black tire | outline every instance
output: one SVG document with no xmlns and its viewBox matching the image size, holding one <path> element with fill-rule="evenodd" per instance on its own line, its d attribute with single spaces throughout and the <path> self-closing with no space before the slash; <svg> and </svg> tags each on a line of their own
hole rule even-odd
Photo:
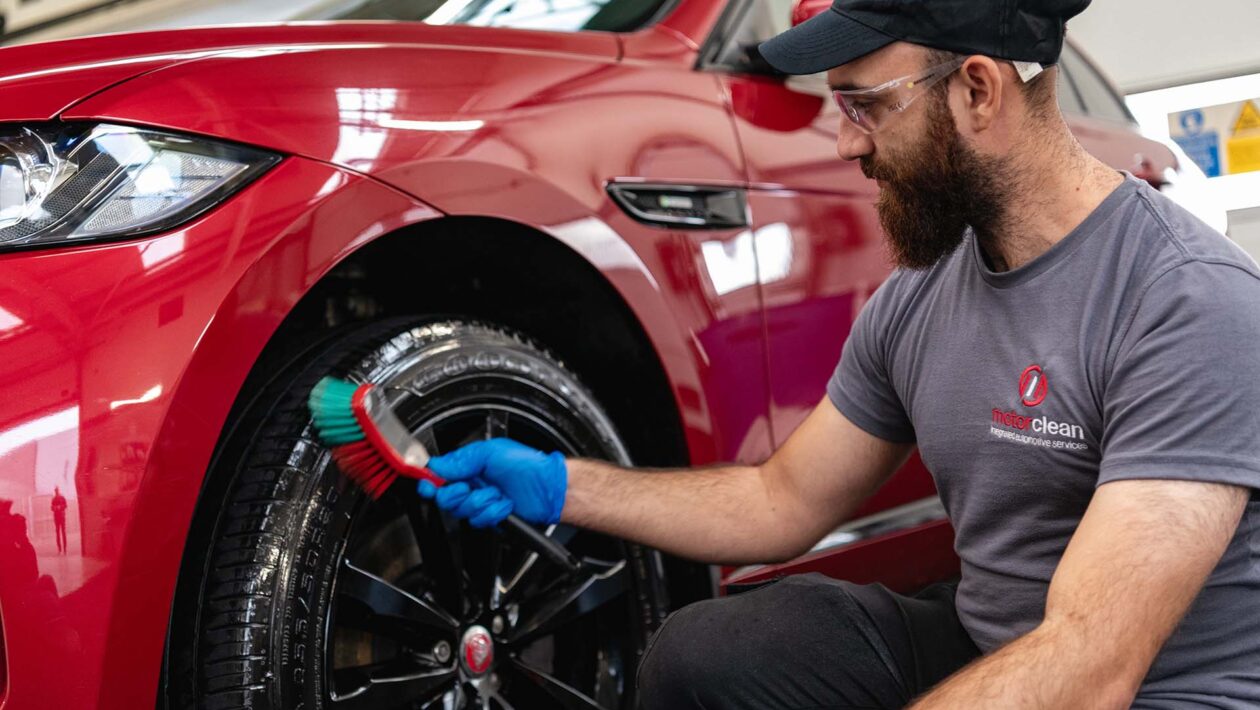
<svg viewBox="0 0 1260 710">
<path fill-rule="evenodd" d="M 173 707 L 304 709 L 480 707 L 479 694 L 499 698 L 488 707 L 634 707 L 633 677 L 640 653 L 669 608 L 659 553 L 563 525 L 548 530 L 578 555 L 619 565 L 617 574 L 584 587 L 579 598 L 531 635 L 524 629 L 544 617 L 542 599 L 579 591 L 544 561 L 530 559 L 511 537 L 456 522 L 416 495 L 413 484 L 401 478 L 379 501 L 370 501 L 341 474 L 314 436 L 305 402 L 314 383 L 328 373 L 389 387 L 396 411 L 436 453 L 472 439 L 502 434 L 542 448 L 629 464 L 629 455 L 597 402 L 557 360 L 517 335 L 493 326 L 454 321 L 420 322 L 413 320 L 379 323 L 338 336 L 283 369 L 249 405 L 223 444 L 210 474 L 224 494 L 202 496 L 213 524 L 205 538 L 204 563 L 181 587 L 196 591 L 177 596 L 167 663 L 167 698 Z M 496 629 L 495 668 L 476 679 L 458 659 L 462 633 L 472 623 Z M 455 636 L 423 614 L 433 606 L 459 621 Z M 489 587 L 503 588 L 521 566 L 529 571 L 497 602 L 490 600 Z"/>
</svg>

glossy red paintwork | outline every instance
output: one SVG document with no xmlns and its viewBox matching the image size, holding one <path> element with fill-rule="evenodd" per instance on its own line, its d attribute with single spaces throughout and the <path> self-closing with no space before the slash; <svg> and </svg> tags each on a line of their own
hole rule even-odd
<svg viewBox="0 0 1260 710">
<path fill-rule="evenodd" d="M 0 498 L 19 501 L 17 511 L 26 516 L 34 566 L 6 569 L 0 579 L 10 676 L 5 708 L 132 708 L 153 706 L 167 615 L 187 523 L 213 444 L 241 381 L 285 312 L 340 256 L 386 231 L 439 215 L 435 210 L 371 181 L 331 167 L 296 158 L 287 160 L 230 202 L 180 231 L 128 243 L 0 256 L 0 309 L 20 322 L 1 333 Z M 68 555 L 56 554 L 47 491 L 56 484 L 68 499 Z"/>
<path fill-rule="evenodd" d="M 401 44 L 491 46 L 519 52 L 605 52 L 617 45 L 611 35 L 594 33 L 568 34 L 505 31 L 491 28 L 457 27 L 432 27 L 414 24 L 348 23 L 311 23 L 300 25 L 218 28 L 99 36 L 5 48 L 0 88 L 6 100 L 0 106 L 0 121 L 48 120 L 75 103 L 107 87 L 158 68 L 237 49 L 253 48 L 256 53 L 300 44 L 313 45 L 332 43 L 368 45 Z"/>
<path fill-rule="evenodd" d="M 118 710 L 154 707 L 173 586 L 193 508 L 210 455 L 244 377 L 292 305 L 340 260 L 373 238 L 447 214 L 493 216 L 528 226 L 568 245 L 598 268 L 643 325 L 671 385 L 693 463 L 764 460 L 817 402 L 857 312 L 888 271 L 872 206 L 875 188 L 833 154 L 836 112 L 815 89 L 768 79 L 695 71 L 696 54 L 721 12 L 722 0 L 682 0 L 658 25 L 632 34 L 534 32 L 415 24 L 353 23 L 198 30 L 96 38 L 0 50 L 0 121 L 109 120 L 224 138 L 275 150 L 289 158 L 231 200 L 176 232 L 122 243 L 0 255 L 0 493 L 23 517 L 21 538 L 7 537 L 15 564 L 0 569 L 0 599 L 9 683 L 0 703 L 4 710 L 58 707 Z M 737 186 L 748 190 L 752 229 L 678 231 L 641 225 L 613 204 L 604 189 L 609 180 Z M 951 572 L 949 528 L 936 524 L 758 573 L 810 568 L 907 587 Z M 914 462 L 864 507 L 862 514 L 931 495 L 931 480 Z M 56 555 L 49 504 L 54 484 L 69 498 L 70 555 Z M 1088 125 L 1120 168 L 1135 144 Z"/>
</svg>

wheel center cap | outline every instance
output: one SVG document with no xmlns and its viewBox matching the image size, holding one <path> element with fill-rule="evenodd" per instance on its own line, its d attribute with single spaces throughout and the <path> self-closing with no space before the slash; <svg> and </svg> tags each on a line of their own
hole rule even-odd
<svg viewBox="0 0 1260 710">
<path fill-rule="evenodd" d="M 494 646 L 492 638 L 488 630 L 481 626 L 477 625 L 471 627 L 464 633 L 461 643 L 461 658 L 466 670 L 475 677 L 483 676 L 494 662 Z"/>
</svg>

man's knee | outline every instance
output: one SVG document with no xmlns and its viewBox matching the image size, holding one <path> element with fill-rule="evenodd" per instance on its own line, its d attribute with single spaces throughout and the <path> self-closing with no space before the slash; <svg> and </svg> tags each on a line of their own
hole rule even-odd
<svg viewBox="0 0 1260 710">
<path fill-rule="evenodd" d="M 795 632 L 776 633 L 776 628 L 809 626 L 818 623 L 812 618 L 819 610 L 801 606 L 801 587 L 805 580 L 789 578 L 737 595 L 694 603 L 671 615 L 650 642 L 638 672 L 638 683 L 644 709 L 765 707 L 764 696 L 778 688 L 779 681 L 765 677 L 767 673 L 781 675 L 773 670 L 781 667 L 784 655 L 794 655 L 795 640 L 778 636 L 796 636 Z"/>
<path fill-rule="evenodd" d="M 893 625 L 901 620 L 894 604 L 882 609 L 884 590 L 863 588 L 813 575 L 790 577 L 744 594 L 692 604 L 670 617 L 649 644 L 637 677 L 644 709 L 672 708 L 863 707 L 901 707 L 909 697 L 900 664 L 895 659 L 907 656 L 889 646 L 887 636 L 896 637 L 894 626 L 878 629 L 871 614 L 890 619 Z"/>
<path fill-rule="evenodd" d="M 729 599 L 714 599 L 694 603 L 672 614 L 652 638 L 638 670 L 638 685 L 643 709 L 701 707 L 702 698 L 712 697 L 711 691 L 722 686 L 727 670 L 714 650 L 724 648 L 724 636 L 736 619 L 727 619 Z"/>
</svg>

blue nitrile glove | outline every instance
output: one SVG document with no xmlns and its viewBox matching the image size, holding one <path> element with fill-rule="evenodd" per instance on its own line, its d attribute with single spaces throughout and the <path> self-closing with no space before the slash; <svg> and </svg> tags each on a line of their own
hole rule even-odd
<svg viewBox="0 0 1260 710">
<path fill-rule="evenodd" d="M 427 498 L 435 499 L 440 508 L 451 512 L 461 518 L 466 518 L 473 527 L 481 528 L 495 526 L 512 512 L 513 504 L 497 488 L 490 486 L 474 489 L 464 482 L 449 483 L 441 488 L 435 487 L 431 482 L 421 480 L 419 487 L 420 494 Z"/>
<path fill-rule="evenodd" d="M 434 472 L 447 480 L 447 485 L 439 489 L 424 480 L 417 487 L 422 496 L 435 499 L 440 507 L 462 517 L 476 517 L 483 522 L 492 519 L 494 525 L 512 512 L 531 523 L 550 524 L 559 522 L 567 488 L 567 471 L 564 456 L 557 452 L 546 454 L 509 439 L 500 438 L 475 442 L 444 455 L 431 458 L 427 466 Z M 503 498 L 511 503 L 511 509 L 494 519 L 498 512 L 489 510 Z M 500 499 L 481 491 L 494 491 L 502 494 Z"/>
</svg>

